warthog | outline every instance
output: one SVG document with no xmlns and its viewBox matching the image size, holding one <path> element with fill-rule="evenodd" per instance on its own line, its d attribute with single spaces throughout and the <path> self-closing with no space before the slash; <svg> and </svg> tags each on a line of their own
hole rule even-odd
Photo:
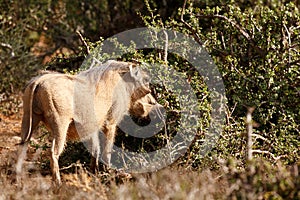
<svg viewBox="0 0 300 200">
<path fill-rule="evenodd" d="M 69 75 L 57 73 L 45 73 L 32 79 L 26 87 L 23 98 L 23 114 L 21 133 L 21 143 L 19 157 L 16 169 L 17 174 L 21 173 L 23 160 L 26 154 L 27 145 L 37 125 L 42 121 L 51 133 L 52 144 L 51 153 L 51 164 L 52 178 L 57 184 L 61 184 L 58 161 L 59 157 L 63 150 L 66 140 L 72 140 L 80 138 L 90 141 L 88 146 L 93 157 L 91 164 L 93 169 L 97 168 L 99 159 L 109 166 L 110 166 L 111 153 L 116 131 L 116 126 L 127 112 L 137 117 L 144 117 L 148 115 L 150 111 L 161 107 L 150 93 L 149 83 L 148 77 L 141 68 L 132 63 L 115 61 L 109 61 L 99 66 L 95 67 L 75 75 Z M 105 137 L 99 137 L 99 131 L 105 135 Z M 99 138 L 101 138 L 100 144 L 99 148 Z M 101 156 L 99 155 L 101 147 Z"/>
</svg>

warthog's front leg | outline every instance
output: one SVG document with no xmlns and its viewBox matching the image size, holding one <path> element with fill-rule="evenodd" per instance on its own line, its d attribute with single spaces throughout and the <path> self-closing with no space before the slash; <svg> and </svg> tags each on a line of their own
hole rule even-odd
<svg viewBox="0 0 300 200">
<path fill-rule="evenodd" d="M 109 169 L 111 166 L 111 155 L 114 141 L 116 132 L 116 123 L 112 121 L 107 121 L 103 129 L 104 136 L 101 140 L 102 148 L 103 149 L 101 158 L 102 162 L 108 166 Z"/>
<path fill-rule="evenodd" d="M 90 166 L 90 170 L 91 168 L 92 172 L 96 173 L 98 171 L 99 165 L 100 148 L 99 144 L 99 140 L 98 131 L 96 131 L 96 132 L 92 134 L 91 139 L 91 152 L 92 156 Z"/>
</svg>

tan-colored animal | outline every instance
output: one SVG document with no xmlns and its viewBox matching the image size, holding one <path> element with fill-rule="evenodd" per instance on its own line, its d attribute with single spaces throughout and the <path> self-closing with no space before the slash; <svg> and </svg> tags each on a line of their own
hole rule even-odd
<svg viewBox="0 0 300 200">
<path fill-rule="evenodd" d="M 92 168 L 97 168 L 99 159 L 101 158 L 104 163 L 110 166 L 111 153 L 116 131 L 116 126 L 127 112 L 138 117 L 143 117 L 148 115 L 150 111 L 160 106 L 151 95 L 150 92 L 148 76 L 137 66 L 131 63 L 115 61 L 109 61 L 101 65 L 82 72 L 77 75 L 69 75 L 57 73 L 45 73 L 32 79 L 26 87 L 23 98 L 23 116 L 21 134 L 21 143 L 19 157 L 16 168 L 17 174 L 21 174 L 23 160 L 26 154 L 27 145 L 37 125 L 42 121 L 52 134 L 51 162 L 52 178 L 59 186 L 61 183 L 58 161 L 59 157 L 63 150 L 67 139 L 71 140 L 80 138 L 88 141 L 88 147 L 93 157 L 92 163 Z M 100 141 L 101 145 L 101 155 L 100 157 L 99 137 L 99 131 L 104 133 L 105 137 Z"/>
</svg>

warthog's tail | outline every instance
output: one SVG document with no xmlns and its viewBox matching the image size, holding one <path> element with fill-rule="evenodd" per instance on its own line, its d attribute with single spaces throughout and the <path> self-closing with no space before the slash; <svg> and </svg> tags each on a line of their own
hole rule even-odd
<svg viewBox="0 0 300 200">
<path fill-rule="evenodd" d="M 18 151 L 18 159 L 16 165 L 16 176 L 17 182 L 20 182 L 22 177 L 22 167 L 26 156 L 27 148 L 27 143 L 30 139 L 32 132 L 32 112 L 33 98 L 34 92 L 37 87 L 39 83 L 39 81 L 38 81 L 40 77 L 32 79 L 26 87 L 23 98 L 23 110 L 24 110 L 22 122 L 21 138 L 21 142 L 17 145 L 20 145 Z M 28 99 L 29 97 L 29 101 L 28 103 Z"/>
<path fill-rule="evenodd" d="M 34 93 L 37 87 L 40 82 L 39 79 L 42 79 L 43 76 L 42 76 L 37 79 L 33 79 L 26 87 L 23 99 L 23 108 L 24 110 L 22 123 L 21 142 L 20 144 L 23 144 L 29 141 L 31 137 L 32 133 L 32 125 L 33 107 L 32 109 L 33 103 Z"/>
</svg>

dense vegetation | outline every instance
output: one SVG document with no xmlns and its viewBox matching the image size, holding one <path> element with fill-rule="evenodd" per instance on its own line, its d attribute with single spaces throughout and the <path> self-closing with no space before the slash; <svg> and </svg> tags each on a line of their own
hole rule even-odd
<svg viewBox="0 0 300 200">
<path fill-rule="evenodd" d="M 8 115 L 18 112 L 20 102 L 19 94 L 25 84 L 38 70 L 47 69 L 75 73 L 88 53 L 87 49 L 91 51 L 101 45 L 103 40 L 119 32 L 133 28 L 147 26 L 147 27 L 173 30 L 189 35 L 209 52 L 221 74 L 225 85 L 227 101 L 225 109 L 226 121 L 216 146 L 204 157 L 199 156 L 201 142 L 210 122 L 211 105 L 207 96 L 209 92 L 203 79 L 188 62 L 177 55 L 169 54 L 166 61 L 162 57 L 163 51 L 152 49 L 142 50 L 127 54 L 118 59 L 148 62 L 167 63 L 176 70 L 185 73 L 199 100 L 199 108 L 202 112 L 200 126 L 197 131 L 197 136 L 187 153 L 174 164 L 180 174 L 185 167 L 191 170 L 185 178 L 189 179 L 198 172 L 211 188 L 218 187 L 216 183 L 208 177 L 212 173 L 222 174 L 218 181 L 223 184 L 228 198 L 247 199 L 299 199 L 300 181 L 299 174 L 288 171 L 299 169 L 300 121 L 300 16 L 298 1 L 278 0 L 265 1 L 261 0 L 188 1 L 180 0 L 149 1 L 139 0 L 94 0 L 82 2 L 75 2 L 67 0 L 17 1 L 1 0 L 0 9 L 0 90 L 1 112 Z M 167 177 L 172 182 L 180 182 L 181 187 L 191 192 L 199 183 L 193 178 L 191 184 L 182 177 L 174 178 L 162 171 L 155 177 L 137 177 L 137 182 L 131 182 L 124 186 L 122 194 L 134 198 L 142 197 L 146 198 L 165 197 L 169 195 L 167 186 L 161 185 L 157 179 Z M 129 145 L 133 140 L 138 148 L 143 147 L 143 151 L 149 151 L 167 143 L 174 133 L 176 125 L 177 99 L 163 88 L 154 88 L 156 97 L 166 107 L 168 116 L 168 138 L 163 132 L 150 140 L 138 140 L 121 133 L 117 141 L 130 149 Z M 253 150 L 255 159 L 252 163 L 246 161 L 247 125 L 245 121 L 247 110 L 253 108 Z M 208 197 L 222 198 L 222 190 L 208 189 Z M 135 187 L 145 191 L 149 185 L 153 185 L 154 197 L 147 193 L 141 194 Z M 111 189 L 115 191 L 115 197 L 121 194 L 114 184 Z M 177 192 L 179 198 L 185 198 L 185 193 Z M 203 184 L 197 192 L 205 193 Z M 256 166 L 254 170 L 249 170 L 252 166 Z M 144 181 L 144 185 L 136 186 Z M 80 38 L 79 31 L 84 38 Z M 169 190 L 176 190 L 175 186 Z M 158 192 L 161 188 L 162 194 Z"/>
</svg>

